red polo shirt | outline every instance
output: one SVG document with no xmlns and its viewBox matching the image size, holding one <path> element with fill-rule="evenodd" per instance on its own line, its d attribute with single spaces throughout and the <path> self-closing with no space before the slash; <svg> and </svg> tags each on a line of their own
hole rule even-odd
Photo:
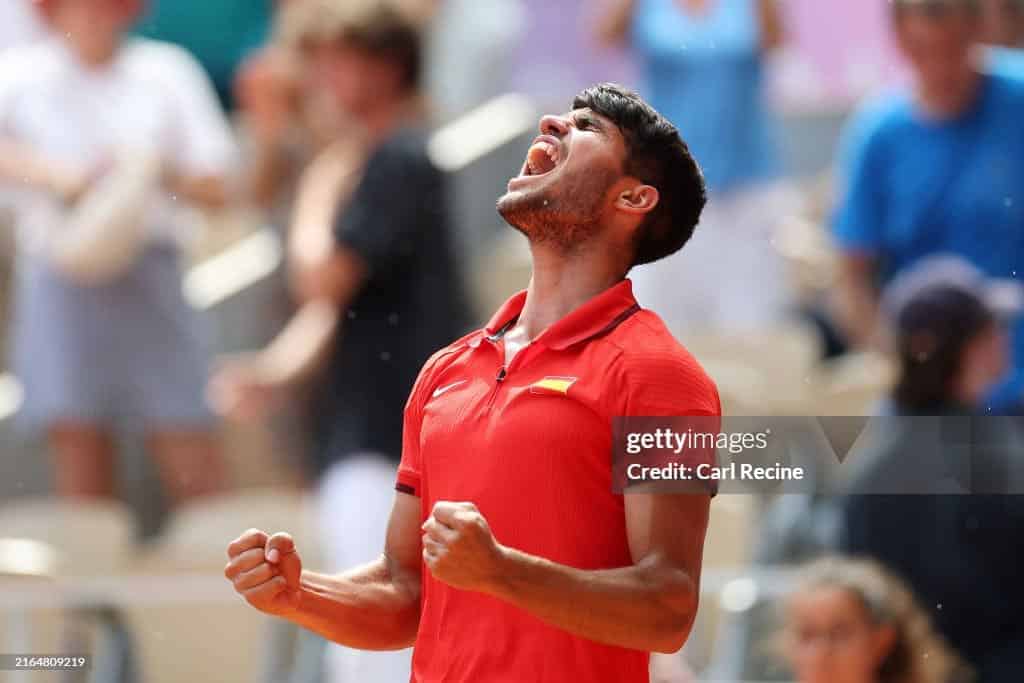
<svg viewBox="0 0 1024 683">
<path fill-rule="evenodd" d="M 600 294 L 543 332 L 506 366 L 502 334 L 518 318 L 526 298 L 525 291 L 511 298 L 485 327 L 436 353 L 424 366 L 405 409 L 403 454 L 396 489 L 421 497 L 424 521 L 437 500 L 474 502 L 502 544 L 576 568 L 599 569 L 631 566 L 622 496 L 613 493 L 611 469 L 612 418 L 618 416 L 720 415 L 720 403 L 714 384 L 654 313 L 639 308 L 628 279 Z M 483 594 L 454 589 L 437 580 L 423 567 L 421 616 L 413 661 L 413 683 L 648 683 L 648 653 L 596 643 L 547 624 L 511 604 Z"/>
</svg>

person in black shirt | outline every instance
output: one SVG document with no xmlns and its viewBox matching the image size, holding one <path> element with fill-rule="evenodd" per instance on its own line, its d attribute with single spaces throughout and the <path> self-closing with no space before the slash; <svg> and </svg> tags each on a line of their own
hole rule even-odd
<svg viewBox="0 0 1024 683">
<path fill-rule="evenodd" d="M 296 293 L 302 304 L 294 318 L 264 350 L 230 361 L 213 380 L 211 394 L 222 412 L 243 419 L 261 415 L 287 389 L 316 374 L 321 380 L 314 405 L 316 428 L 315 460 L 320 479 L 324 541 L 328 562 L 344 569 L 376 558 L 391 506 L 396 465 L 401 455 L 403 408 L 420 368 L 433 352 L 464 333 L 470 321 L 458 269 L 446 198 L 445 177 L 427 157 L 425 133 L 416 115 L 421 49 L 417 30 L 397 13 L 380 6 L 349 17 L 313 2 L 304 29 L 311 38 L 304 45 L 316 86 L 329 93 L 359 128 L 359 145 L 347 140 L 328 150 L 306 172 L 297 200 L 290 247 Z M 328 659 L 328 680 L 341 679 L 341 669 L 354 680 L 409 680 L 409 653 L 369 653 L 332 647 Z"/>
<path fill-rule="evenodd" d="M 841 502 L 840 547 L 846 553 L 874 558 L 908 582 L 942 635 L 975 669 L 979 682 L 1019 681 L 1024 661 L 1024 621 L 1019 607 L 1024 603 L 1024 587 L 1017 564 L 1024 553 L 1024 491 L 1020 458 L 1024 445 L 1016 417 L 988 415 L 981 403 L 987 387 L 1000 376 L 1008 354 L 1004 325 L 1000 322 L 1000 289 L 967 266 L 941 260 L 923 264 L 894 283 L 885 303 L 894 324 L 900 374 L 886 415 L 878 419 Z"/>
</svg>

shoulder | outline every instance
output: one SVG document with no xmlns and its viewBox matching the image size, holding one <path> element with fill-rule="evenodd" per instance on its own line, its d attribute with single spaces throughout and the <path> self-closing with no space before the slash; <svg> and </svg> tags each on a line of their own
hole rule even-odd
<svg viewBox="0 0 1024 683">
<path fill-rule="evenodd" d="M 0 51 L 0 87 L 6 89 L 37 84 L 62 72 L 61 46 L 56 39 L 45 39 L 27 45 L 10 48 Z"/>
<path fill-rule="evenodd" d="M 913 123 L 912 104 L 907 93 L 897 91 L 880 95 L 868 100 L 858 108 L 844 127 L 844 137 L 847 144 L 864 145 L 885 144 L 897 136 L 907 126 Z"/>
<path fill-rule="evenodd" d="M 619 350 L 611 369 L 634 407 L 674 414 L 691 414 L 695 413 L 720 414 L 720 405 L 717 387 L 698 362 L 671 333 L 659 316 L 648 310 L 642 309 L 621 324 L 606 340 Z"/>
<path fill-rule="evenodd" d="M 471 346 L 479 341 L 484 334 L 484 330 L 476 330 L 465 335 L 433 353 L 423 365 L 416 383 L 418 389 L 426 390 L 433 385 L 435 377 L 439 376 L 443 371 L 459 359 Z"/>
<path fill-rule="evenodd" d="M 156 79 L 165 84 L 174 84 L 177 89 L 181 87 L 181 78 L 191 82 L 197 79 L 207 79 L 201 63 L 187 50 L 179 46 L 166 42 L 147 38 L 133 37 L 124 46 L 123 62 L 126 68 L 134 74 Z"/>
<path fill-rule="evenodd" d="M 369 167 L 380 166 L 400 166 L 408 172 L 421 173 L 438 173 L 437 169 L 432 162 L 428 152 L 427 133 L 419 128 L 401 128 L 381 143 L 373 150 L 368 163 Z"/>
</svg>

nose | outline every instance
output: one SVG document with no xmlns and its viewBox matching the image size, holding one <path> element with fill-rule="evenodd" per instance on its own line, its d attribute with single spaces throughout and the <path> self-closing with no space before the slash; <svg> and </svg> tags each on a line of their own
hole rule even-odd
<svg viewBox="0 0 1024 683">
<path fill-rule="evenodd" d="M 568 133 L 570 125 L 567 119 L 563 117 L 554 115 L 547 115 L 541 118 L 539 128 L 541 133 L 560 138 L 564 137 Z"/>
</svg>

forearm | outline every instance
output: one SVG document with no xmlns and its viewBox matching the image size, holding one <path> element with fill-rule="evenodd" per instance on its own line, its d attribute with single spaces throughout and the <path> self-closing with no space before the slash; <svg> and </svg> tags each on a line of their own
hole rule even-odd
<svg viewBox="0 0 1024 683">
<path fill-rule="evenodd" d="M 420 610 L 418 585 L 405 585 L 392 577 L 384 557 L 374 562 L 340 575 L 329 575 L 306 571 L 302 572 L 300 596 L 296 610 L 285 618 L 332 641 L 349 647 L 367 650 L 395 650 L 411 646 L 415 640 Z"/>
<path fill-rule="evenodd" d="M 30 148 L 14 140 L 0 138 L 0 180 L 8 183 L 60 194 L 69 193 L 76 180 L 65 169 L 44 159 Z"/>
<path fill-rule="evenodd" d="M 489 593 L 521 608 L 548 623 L 585 638 L 612 645 L 641 650 L 671 653 L 682 647 L 692 625 L 698 602 L 697 585 L 684 570 L 667 566 L 655 557 L 649 557 L 634 566 L 615 569 L 590 571 L 568 567 L 512 549 L 504 548 L 503 570 Z"/>
<path fill-rule="evenodd" d="M 280 192 L 286 180 L 290 166 L 284 145 L 276 141 L 268 140 L 257 140 L 255 146 L 251 167 L 247 182 L 247 199 L 259 207 L 266 208 L 272 207 Z"/>
<path fill-rule="evenodd" d="M 848 257 L 841 267 L 840 284 L 838 295 L 838 314 L 840 325 L 846 337 L 853 346 L 860 347 L 869 346 L 877 340 L 879 334 L 878 293 L 872 281 L 873 265 L 864 257 Z"/>
<path fill-rule="evenodd" d="M 231 199 L 228 188 L 228 182 L 222 176 L 192 176 L 171 172 L 166 175 L 164 184 L 169 192 L 176 197 L 204 209 L 213 210 L 225 209 L 229 204 Z"/>
<path fill-rule="evenodd" d="M 336 303 L 322 299 L 314 299 L 304 304 L 281 332 L 263 352 L 263 358 L 274 383 L 280 386 L 290 386 L 301 382 L 315 372 L 325 361 L 332 346 L 340 323 L 340 315 Z"/>
</svg>

